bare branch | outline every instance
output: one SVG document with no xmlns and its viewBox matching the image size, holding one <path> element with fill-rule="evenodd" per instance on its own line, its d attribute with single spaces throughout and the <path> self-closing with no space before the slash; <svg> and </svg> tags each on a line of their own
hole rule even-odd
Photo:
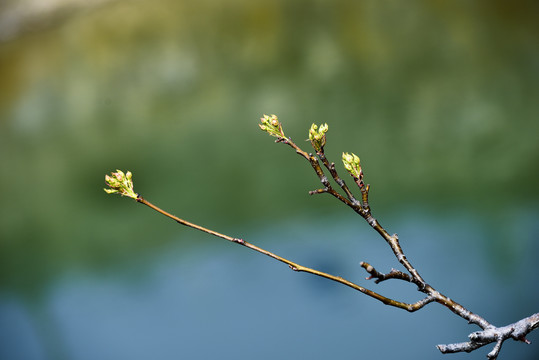
<svg viewBox="0 0 539 360">
<path fill-rule="evenodd" d="M 412 282 L 412 278 L 407 274 L 402 272 L 395 269 L 391 269 L 391 271 L 386 274 L 378 272 L 374 267 L 367 263 L 362 261 L 360 265 L 371 275 L 365 279 L 369 280 L 374 278 L 377 284 L 383 281 L 390 279 L 396 279 L 403 280 L 408 282 Z"/>
<path fill-rule="evenodd" d="M 366 288 L 338 276 L 333 275 L 307 267 L 298 264 L 239 238 L 228 236 L 182 219 L 165 211 L 138 195 L 136 201 L 147 206 L 165 216 L 181 224 L 229 241 L 246 247 L 286 264 L 293 270 L 299 272 L 305 272 L 331 280 L 345 285 L 363 293 L 387 305 L 404 309 L 408 311 L 415 311 L 427 304 L 435 300 L 434 298 L 428 298 L 412 304 L 402 302 L 386 297 Z"/>
</svg>

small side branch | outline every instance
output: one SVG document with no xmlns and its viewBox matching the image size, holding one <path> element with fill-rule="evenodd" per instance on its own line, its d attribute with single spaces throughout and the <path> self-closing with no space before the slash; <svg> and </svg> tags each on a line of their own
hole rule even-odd
<svg viewBox="0 0 539 360">
<path fill-rule="evenodd" d="M 165 211 L 148 201 L 141 196 L 137 195 L 136 201 L 147 206 L 161 214 L 181 224 L 229 241 L 241 245 L 286 264 L 293 270 L 299 272 L 305 272 L 331 280 L 345 285 L 352 288 L 385 304 L 395 307 L 404 309 L 411 312 L 418 310 L 436 299 L 429 297 L 412 304 L 401 302 L 384 296 L 338 276 L 333 275 L 307 267 L 303 266 L 250 243 L 239 238 L 229 236 L 206 228 L 187 221 Z"/>
<path fill-rule="evenodd" d="M 395 269 L 391 269 L 391 270 L 388 274 L 381 273 L 368 263 L 362 261 L 360 264 L 370 275 L 370 276 L 366 278 L 367 280 L 376 279 L 375 282 L 377 284 L 383 281 L 390 279 L 396 279 L 403 280 L 408 282 L 412 282 L 411 276 Z"/>
</svg>

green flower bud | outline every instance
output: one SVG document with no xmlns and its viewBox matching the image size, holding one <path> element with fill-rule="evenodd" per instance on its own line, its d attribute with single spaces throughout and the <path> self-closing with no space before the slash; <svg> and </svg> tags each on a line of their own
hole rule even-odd
<svg viewBox="0 0 539 360">
<path fill-rule="evenodd" d="M 352 153 L 353 154 L 345 153 L 343 151 L 342 158 L 343 164 L 345 168 L 355 180 L 361 180 L 363 176 L 363 175 L 360 163 L 360 158 L 356 155 Z"/>
<path fill-rule="evenodd" d="M 316 151 L 317 152 L 321 152 L 326 143 L 326 135 L 325 135 L 328 130 L 328 125 L 324 124 L 319 127 L 313 123 L 309 131 L 309 139 L 311 142 L 311 144 Z"/>
<path fill-rule="evenodd" d="M 106 184 L 110 187 L 103 190 L 109 194 L 115 194 L 115 193 L 135 199 L 139 196 L 134 192 L 132 178 L 132 174 L 129 170 L 125 174 L 120 170 L 115 170 L 117 171 L 110 174 L 112 175 L 106 175 L 105 178 Z"/>
<path fill-rule="evenodd" d="M 261 118 L 261 123 L 259 126 L 261 130 L 267 132 L 271 136 L 279 138 L 287 139 L 284 134 L 281 124 L 278 119 L 277 115 L 272 114 L 271 116 L 265 115 Z"/>
</svg>

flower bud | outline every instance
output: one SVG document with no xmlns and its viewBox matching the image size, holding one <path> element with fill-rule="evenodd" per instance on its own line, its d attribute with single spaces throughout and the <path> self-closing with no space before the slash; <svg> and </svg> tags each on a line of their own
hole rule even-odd
<svg viewBox="0 0 539 360">
<path fill-rule="evenodd" d="M 284 134 L 282 128 L 281 124 L 278 119 L 277 115 L 272 114 L 271 116 L 265 115 L 261 118 L 261 123 L 259 126 L 261 130 L 266 132 L 270 135 L 278 138 L 287 139 Z"/>
<path fill-rule="evenodd" d="M 138 196 L 133 189 L 132 174 L 129 170 L 125 175 L 121 170 L 115 170 L 117 171 L 110 174 L 112 175 L 105 175 L 105 179 L 106 183 L 109 187 L 108 189 L 104 189 L 104 191 L 110 194 L 115 194 L 115 193 L 135 199 L 139 197 Z"/>
<path fill-rule="evenodd" d="M 309 139 L 311 142 L 311 144 L 316 151 L 317 152 L 321 152 L 326 143 L 326 136 L 325 134 L 328 130 L 328 125 L 324 124 L 319 127 L 313 123 L 309 131 Z"/>
<path fill-rule="evenodd" d="M 356 155 L 352 153 L 353 154 L 345 153 L 343 151 L 342 158 L 343 164 L 345 168 L 355 180 L 362 180 L 363 175 L 360 163 L 360 158 Z"/>
</svg>

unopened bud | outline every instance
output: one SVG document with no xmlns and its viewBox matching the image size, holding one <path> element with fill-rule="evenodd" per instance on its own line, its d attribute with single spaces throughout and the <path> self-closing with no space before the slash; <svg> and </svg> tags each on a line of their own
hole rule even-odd
<svg viewBox="0 0 539 360">
<path fill-rule="evenodd" d="M 104 189 L 104 191 L 110 194 L 115 194 L 115 193 L 135 199 L 139 196 L 134 192 L 132 178 L 132 174 L 129 170 L 125 174 L 120 170 L 116 170 L 116 172 L 111 173 L 111 176 L 107 175 L 105 177 L 106 184 L 110 187 L 108 189 Z"/>
<path fill-rule="evenodd" d="M 278 138 L 287 139 L 284 134 L 281 124 L 278 119 L 277 115 L 272 114 L 271 116 L 265 115 L 261 118 L 261 123 L 259 126 L 261 130 L 266 132 L 270 135 Z"/>
<path fill-rule="evenodd" d="M 362 180 L 363 175 L 360 163 L 360 158 L 356 155 L 352 153 L 353 154 L 345 153 L 343 151 L 342 158 L 343 164 L 345 168 L 355 180 Z"/>
<path fill-rule="evenodd" d="M 309 131 L 309 139 L 311 142 L 311 144 L 316 151 L 317 152 L 321 152 L 326 143 L 326 135 L 325 135 L 328 130 L 328 125 L 324 124 L 319 127 L 313 123 Z"/>
</svg>

